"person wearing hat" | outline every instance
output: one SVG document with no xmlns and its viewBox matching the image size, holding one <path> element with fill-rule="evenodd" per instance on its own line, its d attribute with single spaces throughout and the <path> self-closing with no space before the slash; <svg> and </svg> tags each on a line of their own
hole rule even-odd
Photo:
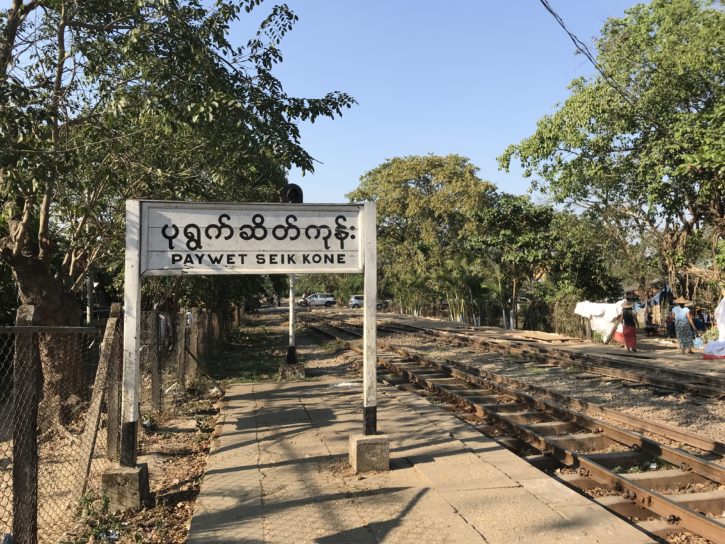
<svg viewBox="0 0 725 544">
<path fill-rule="evenodd" d="M 636 337 L 637 319 L 633 311 L 633 306 L 631 302 L 625 301 L 622 305 L 622 313 L 620 316 L 622 323 L 624 344 L 627 350 L 630 351 L 636 352 Z"/>
<path fill-rule="evenodd" d="M 696 329 L 690 310 L 685 306 L 692 303 L 681 296 L 674 300 L 675 306 L 672 307 L 671 316 L 674 320 L 677 340 L 682 354 L 689 353 L 693 353 L 694 337 Z"/>
</svg>

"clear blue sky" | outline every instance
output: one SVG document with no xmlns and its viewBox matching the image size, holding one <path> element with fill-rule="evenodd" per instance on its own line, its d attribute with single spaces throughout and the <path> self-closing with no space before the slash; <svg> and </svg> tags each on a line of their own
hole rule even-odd
<svg viewBox="0 0 725 544">
<path fill-rule="evenodd" d="M 574 77 L 591 74 L 594 69 L 582 55 L 575 55 L 572 42 L 538 0 L 286 0 L 300 20 L 280 45 L 285 61 L 274 70 L 290 96 L 319 97 L 329 91 L 344 91 L 354 96 L 358 104 L 335 120 L 324 119 L 301 127 L 303 146 L 318 162 L 312 175 L 292 170 L 290 180 L 304 189 L 305 202 L 346 202 L 345 194 L 358 186 L 360 176 L 390 158 L 408 155 L 457 153 L 469 157 L 480 169 L 479 175 L 508 193 L 526 193 L 529 184 L 516 165 L 509 174 L 498 170 L 496 159 L 507 146 L 531 134 L 540 116 L 555 111 L 556 105 L 568 96 L 567 86 Z M 549 0 L 569 28 L 591 47 L 606 18 L 623 16 L 624 10 L 638 2 L 631 0 Z M 268 0 L 232 31 L 237 42 L 247 41 L 251 27 L 274 6 Z"/>
</svg>

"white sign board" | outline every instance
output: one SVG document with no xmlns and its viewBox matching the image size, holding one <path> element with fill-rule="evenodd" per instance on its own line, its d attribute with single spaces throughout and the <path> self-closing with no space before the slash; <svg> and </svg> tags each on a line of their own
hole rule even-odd
<svg viewBox="0 0 725 544">
<path fill-rule="evenodd" d="M 141 280 L 144 275 L 175 275 L 335 273 L 364 272 L 364 372 L 363 395 L 365 434 L 376 434 L 376 305 L 377 295 L 376 204 L 372 202 L 363 205 L 325 204 L 268 204 L 147 201 L 127 200 L 126 205 L 126 238 L 124 304 L 124 346 L 121 449 L 132 452 L 135 461 L 140 375 L 139 360 L 140 338 Z"/>
<path fill-rule="evenodd" d="M 141 201 L 141 254 L 140 275 L 198 274 L 203 275 L 227 274 L 337 273 L 359 272 L 363 271 L 362 230 L 362 205 L 213 203 Z"/>
</svg>

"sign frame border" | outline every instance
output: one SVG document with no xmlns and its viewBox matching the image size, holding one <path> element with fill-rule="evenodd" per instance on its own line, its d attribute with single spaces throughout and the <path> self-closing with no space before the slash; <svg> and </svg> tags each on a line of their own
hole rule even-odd
<svg viewBox="0 0 725 544">
<path fill-rule="evenodd" d="M 183 271 L 163 270 L 153 274 L 141 273 L 143 249 L 141 230 L 148 219 L 148 206 L 157 203 L 207 207 L 236 205 L 272 207 L 282 209 L 293 207 L 341 208 L 356 206 L 359 210 L 359 257 L 363 268 L 352 271 L 330 270 L 322 266 L 319 271 L 307 270 L 290 272 L 296 274 L 331 273 L 364 273 L 363 398 L 363 435 L 377 435 L 377 307 L 377 250 L 376 227 L 376 202 L 367 202 L 360 204 L 301 204 L 194 202 L 128 199 L 126 203 L 126 216 L 124 274 L 124 336 L 121 423 L 121 447 L 120 464 L 126 466 L 135 466 L 137 459 L 137 441 L 140 394 L 141 282 L 144 276 L 173 276 L 184 275 Z M 222 275 L 242 275 L 265 274 L 265 272 L 241 272 L 231 271 Z M 288 272 L 274 270 L 273 274 L 284 274 Z"/>
<path fill-rule="evenodd" d="M 199 202 L 148 200 L 139 200 L 141 207 L 139 233 L 141 237 L 139 269 L 142 277 L 153 276 L 206 275 L 243 275 L 276 274 L 309 274 L 332 273 L 362 273 L 364 269 L 364 212 L 366 204 L 321 204 L 317 203 L 303 204 L 275 203 Z M 290 207 L 297 209 L 328 211 L 356 211 L 358 216 L 359 234 L 361 239 L 355 241 L 358 247 L 358 254 L 357 265 L 332 268 L 322 265 L 306 268 L 302 270 L 293 267 L 287 268 L 281 267 L 271 271 L 264 271 L 256 270 L 247 272 L 230 268 L 228 272 L 221 272 L 211 269 L 191 268 L 157 269 L 147 270 L 148 252 L 143 246 L 143 242 L 148 240 L 148 234 L 149 212 L 155 207 L 186 209 L 192 208 L 199 209 L 236 208 L 240 209 L 255 208 L 261 209 L 289 211 Z"/>
</svg>

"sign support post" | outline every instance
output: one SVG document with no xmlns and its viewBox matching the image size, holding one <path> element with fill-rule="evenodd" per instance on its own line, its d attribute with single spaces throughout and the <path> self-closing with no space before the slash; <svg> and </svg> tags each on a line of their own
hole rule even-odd
<svg viewBox="0 0 725 544">
<path fill-rule="evenodd" d="M 286 361 L 286 365 L 298 365 L 298 361 L 296 351 L 295 329 L 296 325 L 295 318 L 296 320 L 294 303 L 295 295 L 295 286 L 296 276 L 290 273 L 289 278 L 289 339 L 287 356 Z M 299 204 L 303 203 L 303 193 L 301 188 L 295 184 L 288 184 L 285 188 L 283 198 L 284 202 Z M 304 377 L 304 366 L 300 367 L 295 367 L 300 377 Z M 280 374 L 281 378 L 286 373 L 284 369 L 281 369 Z"/>
<path fill-rule="evenodd" d="M 287 364 L 297 364 L 295 332 L 296 327 L 295 316 L 295 290 L 296 276 L 290 273 L 289 278 L 289 338 L 287 358 Z"/>
<path fill-rule="evenodd" d="M 139 359 L 141 319 L 141 274 L 140 267 L 141 245 L 141 203 L 137 200 L 127 200 L 126 205 L 126 245 L 124 279 L 124 346 L 122 386 L 120 453 L 120 462 L 122 466 L 132 467 L 136 466 L 137 439 L 139 412 L 139 400 L 140 368 Z"/>
<path fill-rule="evenodd" d="M 142 203 L 137 200 L 126 200 L 126 244 L 124 278 L 124 323 L 123 354 L 119 448 L 119 466 L 111 466 L 104 471 L 101 477 L 102 492 L 109 497 L 111 510 L 124 510 L 129 508 L 138 509 L 149 500 L 149 484 L 147 464 L 137 466 L 137 440 L 139 413 L 139 395 L 140 373 L 139 360 L 141 317 L 141 282 L 142 272 L 141 265 L 143 245 L 142 226 Z M 113 426 L 109 421 L 109 429 Z"/>
<path fill-rule="evenodd" d="M 353 435 L 349 437 L 349 461 L 352 468 L 356 473 L 389 470 L 389 436 L 377 433 L 377 326 L 376 322 L 377 300 L 377 260 L 376 237 L 376 204 L 371 202 L 365 204 L 362 221 L 364 264 L 364 332 L 363 343 L 364 347 L 363 376 L 363 408 L 364 418 L 362 435 Z"/>
<path fill-rule="evenodd" d="M 364 341 L 363 381 L 364 435 L 377 435 L 377 395 L 376 391 L 377 351 L 377 326 L 376 321 L 377 299 L 377 262 L 376 239 L 376 206 L 374 202 L 365 205 L 363 213 L 364 267 Z"/>
</svg>

